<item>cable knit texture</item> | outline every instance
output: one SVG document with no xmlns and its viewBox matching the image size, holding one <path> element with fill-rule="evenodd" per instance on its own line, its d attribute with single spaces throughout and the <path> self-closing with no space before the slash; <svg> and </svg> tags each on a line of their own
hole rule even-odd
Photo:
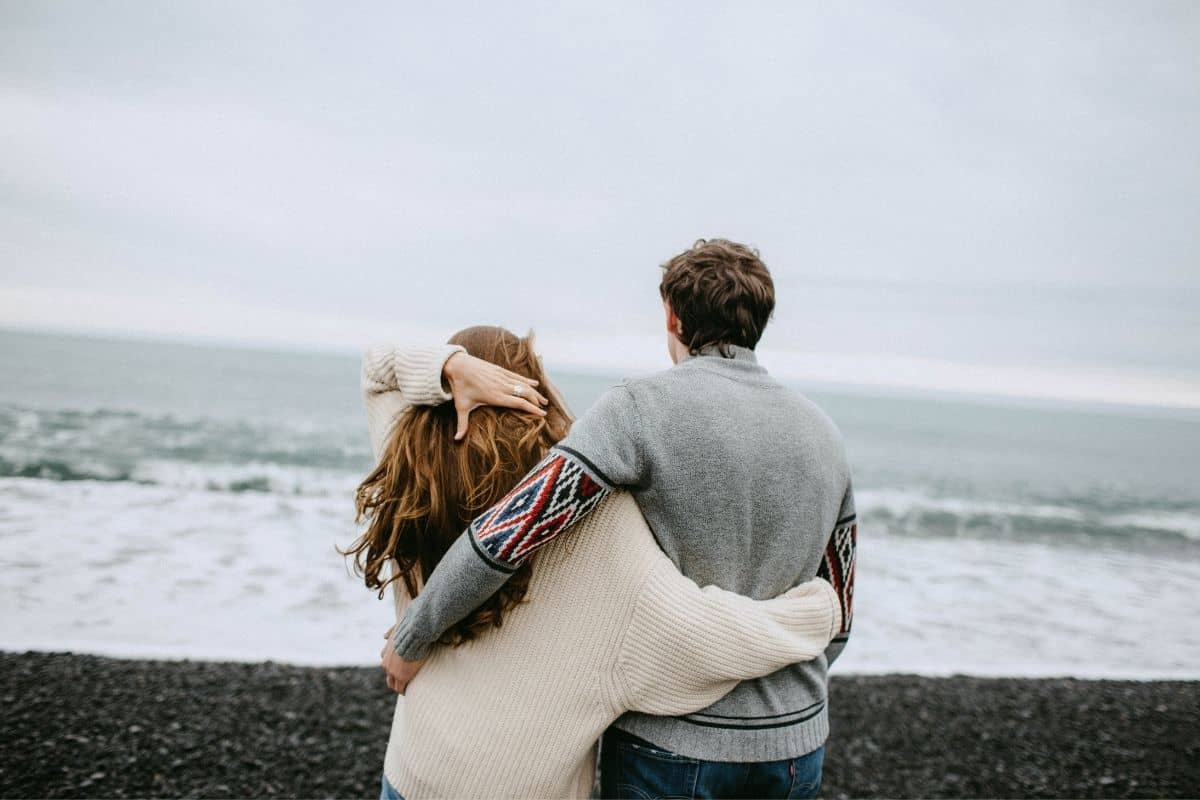
<svg viewBox="0 0 1200 800">
<path fill-rule="evenodd" d="M 409 800 L 431 797 L 588 797 L 593 782 L 596 740 L 609 724 L 628 710 L 677 715 L 706 708 L 743 680 L 766 675 L 788 664 L 820 656 L 842 621 L 836 594 L 824 581 L 812 581 L 776 599 L 755 601 L 712 587 L 701 588 L 682 575 L 659 549 L 632 496 L 621 492 L 608 498 L 568 536 L 547 546 L 536 557 L 527 601 L 506 613 L 503 626 L 457 648 L 436 647 L 421 672 L 397 702 L 383 768 L 390 783 Z M 391 420 L 415 398 L 442 399 L 440 372 L 447 350 L 372 348 L 364 358 L 363 387 L 376 457 L 382 449 Z M 400 582 L 393 583 L 397 620 L 410 600 Z"/>
</svg>

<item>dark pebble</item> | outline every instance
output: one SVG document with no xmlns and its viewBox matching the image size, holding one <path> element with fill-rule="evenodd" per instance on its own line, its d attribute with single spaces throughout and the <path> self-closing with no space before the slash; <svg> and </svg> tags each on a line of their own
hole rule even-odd
<svg viewBox="0 0 1200 800">
<path fill-rule="evenodd" d="M 0 654 L 0 797 L 306 797 L 376 797 L 394 701 L 377 668 L 302 668 L 274 664 L 133 661 L 67 654 Z M 1195 797 L 1200 795 L 1200 683 L 1005 679 L 836 676 L 831 687 L 831 725 L 823 797 Z"/>
</svg>

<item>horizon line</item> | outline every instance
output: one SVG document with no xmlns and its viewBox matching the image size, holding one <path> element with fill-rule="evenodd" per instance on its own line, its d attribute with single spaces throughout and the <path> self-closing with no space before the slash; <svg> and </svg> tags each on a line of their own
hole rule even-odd
<svg viewBox="0 0 1200 800">
<path fill-rule="evenodd" d="M 1181 390 L 1176 387 L 1155 397 L 1130 393 L 1106 396 L 1096 391 L 1071 391 L 1060 382 L 1058 391 L 1030 392 L 995 384 L 998 378 L 1024 370 L 1031 375 L 1046 368 L 980 364 L 905 357 L 802 352 L 767 348 L 758 353 L 772 368 L 777 378 L 794 386 L 804 384 L 806 390 L 876 397 L 914 397 L 1012 406 L 1069 408 L 1095 412 L 1137 412 L 1174 415 L 1191 418 L 1200 412 L 1200 375 Z M 172 346 L 224 349 L 263 353 L 343 357 L 354 357 L 378 338 L 367 337 L 352 344 L 317 341 L 228 337 L 219 335 L 81 326 L 23 325 L 0 321 L 0 333 Z M 548 335 L 538 334 L 538 343 L 547 361 L 572 374 L 619 379 L 646 375 L 669 367 L 664 346 L 634 349 L 640 357 L 623 361 L 595 356 L 610 349 L 594 347 L 599 342 L 622 340 L 658 340 L 642 336 L 567 335 L 557 332 Z M 892 379 L 855 380 L 842 374 L 844 366 L 868 361 L 893 368 Z M 930 365 L 944 367 L 941 381 L 897 380 L 895 374 Z M 963 379 L 964 373 L 991 379 L 991 387 Z M 661 364 L 653 363 L 647 356 L 662 349 Z M 418 334 L 416 340 L 441 341 L 441 337 Z M 559 345 L 544 346 L 557 335 Z M 570 338 L 575 346 L 560 344 Z M 1082 372 L 1095 372 L 1091 367 L 1083 367 Z"/>
</svg>

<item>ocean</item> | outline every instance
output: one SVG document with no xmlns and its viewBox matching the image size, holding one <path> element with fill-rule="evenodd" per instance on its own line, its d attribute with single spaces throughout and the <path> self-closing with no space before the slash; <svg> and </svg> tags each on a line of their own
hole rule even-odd
<svg viewBox="0 0 1200 800">
<path fill-rule="evenodd" d="M 358 361 L 350 355 L 269 351 L 0 331 L 0 649 L 86 652 L 134 657 L 263 660 L 310 664 L 375 664 L 392 616 L 390 603 L 364 588 L 336 549 L 355 538 L 352 494 L 372 461 L 358 394 Z M 796 385 L 829 412 L 844 433 L 854 472 L 861 521 L 855 628 L 838 672 L 1104 677 L 1200 677 L 1200 450 L 1200 413 L 1185 411 L 825 388 Z M 549 366 L 576 413 L 583 411 L 619 375 L 577 374 Z"/>
</svg>

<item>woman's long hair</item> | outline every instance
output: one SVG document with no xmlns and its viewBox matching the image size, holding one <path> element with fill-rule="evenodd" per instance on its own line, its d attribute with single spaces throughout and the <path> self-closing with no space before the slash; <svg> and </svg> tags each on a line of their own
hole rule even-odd
<svg viewBox="0 0 1200 800">
<path fill-rule="evenodd" d="M 460 331 L 448 341 L 466 348 L 467 353 L 539 381 L 539 387 L 550 401 L 545 418 L 508 409 L 486 407 L 473 410 L 465 440 L 455 443 L 456 413 L 453 403 L 410 407 L 397 417 L 378 465 L 359 486 L 356 493 L 356 522 L 367 521 L 367 530 L 342 554 L 354 556 L 355 573 L 363 575 L 366 587 L 378 590 L 381 599 L 389 583 L 402 579 L 410 596 L 415 597 L 447 550 L 475 517 L 498 502 L 569 431 L 570 415 L 557 393 L 550 391 L 530 336 L 522 338 L 501 327 L 477 326 Z M 504 612 L 525 597 L 531 575 L 529 561 L 500 590 L 441 637 L 444 643 L 459 644 L 475 637 L 490 626 L 500 627 Z M 383 566 L 394 559 L 395 565 L 387 579 L 382 578 Z"/>
</svg>

